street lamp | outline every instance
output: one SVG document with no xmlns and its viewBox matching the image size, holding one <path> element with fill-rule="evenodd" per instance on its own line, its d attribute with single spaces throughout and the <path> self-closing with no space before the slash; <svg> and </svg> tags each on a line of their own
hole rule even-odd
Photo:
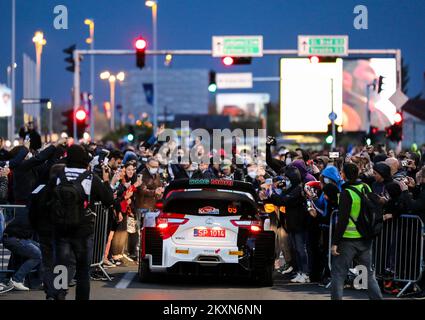
<svg viewBox="0 0 425 320">
<path fill-rule="evenodd" d="M 43 50 L 43 48 L 46 44 L 47 42 L 42 31 L 36 31 L 34 36 L 32 40 L 35 45 L 36 55 L 36 92 L 39 99 L 41 96 L 41 58 Z M 40 129 L 40 120 L 38 117 L 37 122 L 37 124 Z M 39 111 L 40 109 L 40 104 L 39 106 Z"/>
<path fill-rule="evenodd" d="M 158 68 L 157 61 L 157 56 L 158 55 L 154 54 L 153 59 L 153 104 L 154 114 L 153 121 L 154 133 L 156 133 L 158 126 L 158 102 L 157 69 Z M 145 3 L 146 6 L 151 8 L 152 10 L 153 33 L 153 50 L 156 51 L 157 49 L 157 19 L 158 5 L 158 1 L 154 0 L 146 0 Z"/>
<path fill-rule="evenodd" d="M 92 110 L 90 110 L 90 113 L 93 114 L 93 110 L 95 102 L 94 103 L 95 89 L 95 56 L 92 54 L 90 57 L 90 93 L 92 97 L 91 102 L 91 106 Z M 94 50 L 95 36 L 94 37 L 95 29 L 95 24 L 93 19 L 85 19 L 85 22 L 84 20 L 85 25 L 89 26 L 90 36 L 90 37 L 86 39 L 86 43 L 90 45 L 90 50 Z M 93 138 L 94 137 L 94 133 L 95 127 L 94 129 L 95 121 L 94 116 L 90 116 L 90 134 Z"/>
<path fill-rule="evenodd" d="M 12 67 L 10 64 L 7 68 L 7 85 L 10 89 L 11 87 L 11 79 Z M 17 67 L 17 65 L 15 62 L 14 64 L 14 69 L 18 68 Z"/>
<path fill-rule="evenodd" d="M 108 80 L 108 81 L 110 85 L 110 93 L 111 115 L 111 131 L 115 131 L 115 93 L 116 83 L 117 81 L 122 82 L 125 80 L 125 73 L 123 72 L 119 72 L 119 73 L 115 75 L 111 74 L 109 71 L 105 71 L 100 74 L 100 79 L 104 80 Z"/>
</svg>

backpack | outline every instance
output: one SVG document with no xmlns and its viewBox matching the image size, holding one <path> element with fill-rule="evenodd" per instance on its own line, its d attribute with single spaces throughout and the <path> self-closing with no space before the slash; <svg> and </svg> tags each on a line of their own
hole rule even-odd
<svg viewBox="0 0 425 320">
<path fill-rule="evenodd" d="M 378 236 L 381 232 L 383 228 L 383 211 L 382 206 L 379 201 L 379 197 L 375 194 L 367 190 L 363 185 L 362 192 L 361 192 L 355 188 L 349 187 L 345 189 L 351 190 L 359 196 L 361 200 L 361 206 L 359 215 L 356 221 L 350 215 L 350 219 L 353 221 L 356 226 L 358 232 L 366 239 L 373 239 Z"/>
<path fill-rule="evenodd" d="M 60 183 L 53 188 L 52 199 L 50 202 L 51 220 L 54 225 L 72 228 L 80 225 L 81 222 L 87 213 L 87 197 L 81 184 L 83 180 L 84 180 L 92 174 L 88 171 L 81 174 L 74 180 L 70 181 L 67 179 L 64 170 L 59 175 Z"/>
</svg>

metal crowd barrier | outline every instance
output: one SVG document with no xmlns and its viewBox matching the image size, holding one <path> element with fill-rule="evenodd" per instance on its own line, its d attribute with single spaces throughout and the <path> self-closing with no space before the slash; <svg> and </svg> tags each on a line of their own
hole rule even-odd
<svg viewBox="0 0 425 320">
<path fill-rule="evenodd" d="M 7 225 L 15 219 L 17 213 L 17 209 L 23 209 L 27 207 L 23 205 L 0 205 L 0 215 L 3 215 L 1 220 L 3 225 L 0 226 L 3 232 Z M 9 267 L 11 256 L 11 252 L 3 246 L 3 242 L 0 240 L 0 274 L 4 273 L 6 274 L 15 272 L 15 270 L 11 270 Z"/>
<path fill-rule="evenodd" d="M 96 216 L 95 218 L 94 239 L 94 243 L 93 250 L 91 267 L 98 267 L 102 271 L 109 281 L 113 281 L 103 266 L 103 259 L 107 241 L 108 237 L 108 208 L 103 207 L 102 203 L 99 202 L 94 204 L 95 212 Z"/>
<path fill-rule="evenodd" d="M 421 279 L 424 269 L 424 224 L 420 217 L 412 215 L 403 215 L 397 218 L 385 221 L 382 233 L 374 240 L 372 262 L 375 269 L 377 278 L 382 279 L 390 279 L 394 281 L 407 283 L 396 297 L 400 297 L 410 286 L 415 285 Z"/>
<path fill-rule="evenodd" d="M 410 286 L 415 285 L 423 276 L 425 267 L 424 256 L 424 242 L 425 230 L 424 223 L 419 216 L 411 215 L 401 215 L 400 217 L 386 220 L 384 223 L 382 233 L 373 241 L 372 250 L 372 266 L 375 270 L 376 277 L 379 279 L 391 280 L 399 282 L 407 282 L 403 289 L 398 293 L 397 297 L 401 297 Z M 330 271 L 332 267 L 331 241 L 329 243 L 328 264 Z M 331 223 L 328 236 L 332 239 L 334 223 Z M 332 222 L 337 215 L 335 210 L 330 217 Z"/>
</svg>

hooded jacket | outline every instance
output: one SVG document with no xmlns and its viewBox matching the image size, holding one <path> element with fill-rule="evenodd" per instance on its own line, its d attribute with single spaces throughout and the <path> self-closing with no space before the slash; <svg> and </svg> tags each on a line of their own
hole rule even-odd
<svg viewBox="0 0 425 320">
<path fill-rule="evenodd" d="M 265 202 L 271 203 L 277 206 L 285 206 L 285 213 L 281 217 L 281 221 L 283 221 L 286 226 L 287 231 L 291 233 L 304 232 L 308 226 L 308 214 L 306 208 L 306 201 L 303 192 L 301 177 L 299 170 L 295 167 L 289 166 L 286 170 L 285 176 L 290 180 L 291 184 L 290 188 L 283 191 L 281 195 L 275 194 L 273 193 L 268 201 Z"/>
<path fill-rule="evenodd" d="M 311 175 L 308 171 L 304 161 L 302 160 L 296 160 L 291 163 L 291 166 L 295 167 L 298 169 L 301 176 L 301 179 L 303 183 L 306 183 L 312 181 L 316 181 L 316 180 L 313 175 Z"/>
<path fill-rule="evenodd" d="M 384 180 L 383 182 L 379 182 L 375 181 L 371 186 L 373 192 L 377 194 L 381 194 L 385 193 L 385 186 L 393 181 L 391 175 L 391 168 L 384 162 L 379 162 L 374 165 L 373 169 L 380 175 L 381 175 Z"/>
<path fill-rule="evenodd" d="M 341 177 L 336 167 L 330 166 L 324 169 L 321 174 L 325 178 L 327 178 L 333 181 L 337 185 L 331 184 L 326 184 L 322 191 L 323 191 L 319 198 L 314 203 L 315 207 L 322 217 L 326 217 L 326 219 L 321 219 L 321 222 L 326 225 L 329 225 L 329 221 L 330 215 L 334 209 L 336 209 L 338 205 L 338 195 L 342 188 L 344 182 Z M 324 197 L 327 196 L 328 200 Z"/>
</svg>

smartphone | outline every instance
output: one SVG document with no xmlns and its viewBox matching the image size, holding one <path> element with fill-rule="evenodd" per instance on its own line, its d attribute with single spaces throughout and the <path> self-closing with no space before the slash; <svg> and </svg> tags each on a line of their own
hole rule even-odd
<svg viewBox="0 0 425 320">
<path fill-rule="evenodd" d="M 401 163 L 402 166 L 405 167 L 408 165 L 408 161 L 406 160 L 402 160 Z"/>
<path fill-rule="evenodd" d="M 274 179 L 270 178 L 265 180 L 265 184 L 271 185 L 272 183 L 273 185 L 273 180 Z"/>
<path fill-rule="evenodd" d="M 329 158 L 331 159 L 335 159 L 339 158 L 340 154 L 339 156 L 339 152 L 329 152 Z"/>
<path fill-rule="evenodd" d="M 307 200 L 307 206 L 308 210 L 314 209 L 313 208 L 313 206 L 311 201 L 309 200 Z"/>
</svg>

